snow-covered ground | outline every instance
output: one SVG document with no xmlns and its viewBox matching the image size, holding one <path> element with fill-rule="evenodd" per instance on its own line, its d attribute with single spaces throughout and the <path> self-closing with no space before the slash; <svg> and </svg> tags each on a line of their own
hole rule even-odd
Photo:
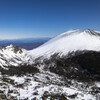
<svg viewBox="0 0 100 100">
<path fill-rule="evenodd" d="M 54 84 L 46 83 L 46 76 L 48 74 L 43 74 L 43 75 L 41 74 L 43 73 L 39 74 L 39 76 L 35 77 L 34 75 L 34 77 L 30 75 L 22 76 L 23 77 L 13 76 L 0 76 L 1 80 L 2 78 L 2 77 L 6 79 L 7 77 L 7 80 L 11 80 L 8 82 L 0 81 L 0 85 L 1 83 L 3 84 L 1 85 L 0 86 L 0 93 L 2 90 L 4 95 L 5 93 L 5 95 L 8 99 L 13 97 L 14 98 L 18 99 L 19 100 L 23 100 L 27 98 L 27 100 L 34 100 L 33 98 L 37 98 L 36 100 L 44 100 L 42 99 L 45 92 L 46 94 L 46 92 L 50 95 L 55 95 L 57 94 L 62 95 L 62 94 L 69 100 L 100 100 L 94 95 L 89 94 L 88 89 L 83 91 L 82 91 L 76 87 L 75 86 L 71 86 L 69 87 L 61 85 L 61 86 Z M 40 80 L 42 77 L 43 76 L 45 77 L 45 84 L 43 79 L 43 81 Z M 52 76 L 51 79 L 49 80 L 54 81 L 56 80 L 52 80 L 52 77 L 55 77 L 56 75 L 55 73 L 55 76 Z M 59 81 L 57 77 L 55 79 L 57 78 L 56 83 L 57 81 L 57 79 L 59 83 L 60 81 L 60 79 Z M 48 99 L 45 100 L 50 100 L 48 95 Z M 71 96 L 76 96 L 72 98 Z M 1 92 L 0 95 L 2 94 Z M 57 100 L 59 99 L 54 99 Z M 37 82 L 36 80 L 37 78 Z M 80 84 L 79 82 L 78 84 Z"/>
<path fill-rule="evenodd" d="M 6 68 L 5 70 L 10 69 L 8 68 L 12 66 L 14 67 L 18 67 L 22 65 L 26 65 L 30 64 L 31 65 L 35 63 L 35 61 L 38 61 L 38 59 L 34 59 L 42 56 L 42 57 L 35 67 L 39 69 L 39 72 L 31 74 L 27 74 L 19 76 L 15 75 L 14 76 L 6 75 L 1 75 L 0 73 L 0 98 L 2 98 L 2 97 L 6 100 L 7 98 L 10 100 L 10 98 L 12 98 L 12 100 L 18 99 L 16 100 L 45 100 L 44 98 L 45 95 L 47 98 L 46 100 L 48 100 L 55 95 L 57 95 L 60 99 L 60 96 L 66 97 L 68 100 L 100 100 L 100 93 L 94 94 L 90 93 L 92 87 L 100 87 L 100 82 L 95 82 L 87 86 L 87 83 L 81 82 L 71 79 L 69 79 L 66 81 L 64 81 L 63 77 L 56 74 L 47 70 L 49 68 L 44 68 L 43 64 L 44 64 L 43 60 L 45 57 L 48 58 L 52 55 L 56 53 L 59 53 L 59 55 L 66 55 L 66 57 L 69 52 L 81 51 L 85 50 L 92 51 L 100 51 L 100 32 L 96 31 L 88 30 L 71 30 L 57 36 L 44 44 L 41 46 L 35 49 L 28 51 L 18 47 L 11 45 L 0 48 L 0 65 L 2 68 Z M 54 100 L 61 100 L 56 98 L 55 98 Z M 67 81 L 68 81 L 70 82 L 67 83 Z"/>
<path fill-rule="evenodd" d="M 0 65 L 1 67 L 8 66 L 17 66 L 22 65 L 28 62 L 29 58 L 27 54 L 27 50 L 24 49 L 11 44 L 12 45 L 1 47 L 0 50 Z"/>
</svg>

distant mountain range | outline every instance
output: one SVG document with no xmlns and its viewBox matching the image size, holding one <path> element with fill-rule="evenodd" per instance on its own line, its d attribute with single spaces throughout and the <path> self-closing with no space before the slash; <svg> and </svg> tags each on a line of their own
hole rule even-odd
<svg viewBox="0 0 100 100">
<path fill-rule="evenodd" d="M 13 44 L 17 46 L 19 46 L 25 49 L 30 50 L 35 48 L 41 45 L 49 40 L 51 38 L 25 38 L 23 39 L 19 39 L 5 40 L 0 40 L 0 46 L 8 45 Z"/>
</svg>

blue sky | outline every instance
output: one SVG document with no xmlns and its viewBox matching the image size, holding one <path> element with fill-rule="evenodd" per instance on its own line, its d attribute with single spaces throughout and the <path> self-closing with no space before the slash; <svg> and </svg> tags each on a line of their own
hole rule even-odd
<svg viewBox="0 0 100 100">
<path fill-rule="evenodd" d="M 43 37 L 52 37 L 56 35 L 66 31 L 70 29 L 84 29 L 88 28 L 96 30 L 100 30 L 100 0 L 0 0 L 0 39 L 12 39 L 16 38 Z"/>
</svg>

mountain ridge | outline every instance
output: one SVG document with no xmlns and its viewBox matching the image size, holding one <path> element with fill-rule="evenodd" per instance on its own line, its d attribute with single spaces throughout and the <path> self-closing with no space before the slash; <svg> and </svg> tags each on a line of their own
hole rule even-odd
<svg viewBox="0 0 100 100">
<path fill-rule="evenodd" d="M 13 45 L 5 46 L 1 47 L 0 51 L 1 57 L 0 56 L 1 60 L 0 59 L 1 63 L 1 66 L 5 66 L 5 65 L 7 66 L 6 62 L 7 63 L 8 61 L 8 65 L 12 65 L 10 64 L 9 64 L 11 60 L 11 59 L 15 58 L 15 62 L 17 62 L 14 64 L 20 66 L 18 65 L 25 63 L 30 64 L 34 63 L 34 60 L 39 57 L 48 58 L 53 55 L 55 54 L 59 54 L 60 56 L 67 55 L 67 57 L 69 53 L 80 51 L 98 51 L 96 52 L 100 51 L 100 36 L 97 34 L 100 34 L 100 32 L 99 31 L 95 31 L 88 29 L 84 29 L 86 30 L 70 30 L 59 35 L 58 35 L 52 39 L 48 41 L 42 45 L 32 50 L 26 50 L 17 46 Z M 16 52 L 22 52 L 22 54 L 16 54 L 15 52 L 16 50 L 20 50 Z M 5 55 L 4 58 L 6 60 L 2 60 L 2 54 Z M 6 48 L 11 48 L 9 49 L 8 49 Z M 8 53 L 8 54 L 6 53 L 7 51 Z M 11 49 L 12 49 L 13 50 L 9 50 Z M 19 62 L 21 63 L 18 63 Z"/>
<path fill-rule="evenodd" d="M 59 35 L 58 35 L 52 39 L 45 43 L 39 47 L 35 49 L 29 51 L 30 54 L 35 56 L 36 54 L 37 58 L 39 56 L 49 55 L 48 56 L 53 54 L 55 53 L 59 53 L 63 55 L 65 54 L 65 55 L 69 52 L 77 51 L 78 50 L 82 51 L 83 50 L 90 50 L 99 51 L 100 49 L 99 44 L 100 46 L 100 36 L 97 34 L 100 34 L 99 30 L 98 32 L 96 31 L 91 30 L 87 29 L 89 30 L 85 29 L 87 30 L 71 30 L 66 32 Z"/>
</svg>

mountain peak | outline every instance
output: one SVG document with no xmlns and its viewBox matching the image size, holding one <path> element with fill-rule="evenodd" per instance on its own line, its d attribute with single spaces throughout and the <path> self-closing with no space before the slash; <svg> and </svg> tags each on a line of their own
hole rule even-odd
<svg viewBox="0 0 100 100">
<path fill-rule="evenodd" d="M 87 29 L 83 29 L 85 30 L 81 30 L 87 33 L 90 33 L 94 31 L 95 30 Z"/>
<path fill-rule="evenodd" d="M 100 32 L 98 31 L 93 30 L 89 29 L 84 29 L 83 31 L 91 35 L 100 36 Z"/>
<path fill-rule="evenodd" d="M 92 29 L 87 29 L 79 30 L 81 29 L 77 29 L 75 30 L 69 30 L 56 36 L 55 39 L 63 38 L 64 37 L 72 35 L 82 34 L 83 32 L 84 36 L 86 34 L 97 36 L 100 36 L 100 31 L 90 30 Z"/>
<path fill-rule="evenodd" d="M 24 51 L 26 50 L 18 46 L 11 44 L 10 45 L 4 46 L 3 45 L 0 49 L 3 50 L 3 49 L 6 50 L 11 51 L 15 53 L 19 53 L 19 54 L 23 53 L 23 49 Z"/>
<path fill-rule="evenodd" d="M 41 46 L 37 48 L 30 51 L 31 56 L 32 54 L 37 57 L 40 56 L 51 55 L 57 53 L 66 55 L 67 54 L 70 52 L 72 52 L 86 50 L 99 51 L 100 49 L 100 32 L 98 31 L 96 31 L 88 29 L 85 29 L 81 30 L 70 30 L 59 35 L 58 35 Z"/>
</svg>

